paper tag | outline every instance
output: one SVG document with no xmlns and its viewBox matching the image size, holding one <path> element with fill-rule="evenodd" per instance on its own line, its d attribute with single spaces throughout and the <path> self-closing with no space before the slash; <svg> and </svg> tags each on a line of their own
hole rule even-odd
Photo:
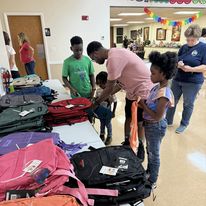
<svg viewBox="0 0 206 206">
<path fill-rule="evenodd" d="M 66 106 L 65 107 L 69 109 L 75 106 L 75 105 L 70 104 Z"/>
<path fill-rule="evenodd" d="M 32 109 L 28 111 L 26 110 L 25 110 L 19 113 L 20 116 L 23 117 L 29 114 L 30 113 L 34 112 L 34 109 Z"/>
<path fill-rule="evenodd" d="M 23 171 L 26 172 L 31 173 L 43 162 L 40 160 L 33 160 L 26 168 L 25 167 Z"/>
<path fill-rule="evenodd" d="M 104 166 L 103 165 L 99 173 L 108 175 L 112 176 L 116 176 L 117 172 L 118 172 L 118 168 L 115 168 Z"/>
</svg>

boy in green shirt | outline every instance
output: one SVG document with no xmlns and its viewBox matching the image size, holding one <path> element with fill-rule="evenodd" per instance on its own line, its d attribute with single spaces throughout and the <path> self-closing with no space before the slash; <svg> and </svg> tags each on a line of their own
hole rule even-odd
<svg viewBox="0 0 206 206">
<path fill-rule="evenodd" d="M 95 90 L 94 68 L 90 59 L 82 54 L 83 52 L 83 41 L 81 37 L 75 36 L 70 40 L 71 44 L 71 49 L 73 53 L 73 55 L 66 59 L 64 61 L 62 72 L 62 79 L 65 85 L 70 89 L 71 95 L 72 98 L 81 97 L 90 98 L 88 99 L 93 98 Z"/>
</svg>

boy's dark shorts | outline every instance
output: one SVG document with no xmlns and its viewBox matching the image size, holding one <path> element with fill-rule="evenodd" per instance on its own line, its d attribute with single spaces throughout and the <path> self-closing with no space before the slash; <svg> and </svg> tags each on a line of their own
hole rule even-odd
<svg viewBox="0 0 206 206">
<path fill-rule="evenodd" d="M 133 104 L 134 100 L 130 100 L 126 98 L 125 101 L 126 101 L 125 108 L 125 117 L 127 118 L 131 118 L 132 117 L 131 112 L 132 102 Z M 142 108 L 138 108 L 137 114 L 138 120 L 138 122 L 143 122 L 143 109 Z"/>
</svg>

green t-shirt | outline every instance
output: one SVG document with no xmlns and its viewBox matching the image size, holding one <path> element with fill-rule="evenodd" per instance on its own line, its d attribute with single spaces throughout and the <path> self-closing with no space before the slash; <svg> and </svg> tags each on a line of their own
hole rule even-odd
<svg viewBox="0 0 206 206">
<path fill-rule="evenodd" d="M 76 59 L 72 56 L 70 56 L 70 57 L 64 60 L 64 62 L 62 72 L 62 76 L 65 77 L 69 77 L 69 80 L 72 87 L 77 90 L 80 96 L 83 97 L 89 98 L 90 97 L 91 89 L 92 89 L 91 86 L 90 77 L 88 77 L 94 73 L 94 69 L 93 65 L 91 61 L 88 57 L 84 56 L 82 56 L 82 58 L 78 60 Z M 76 97 L 72 95 L 72 99 Z"/>
</svg>

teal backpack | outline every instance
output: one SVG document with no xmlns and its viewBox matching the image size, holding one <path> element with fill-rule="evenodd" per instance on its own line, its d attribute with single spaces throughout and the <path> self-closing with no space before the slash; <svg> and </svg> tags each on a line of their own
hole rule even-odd
<svg viewBox="0 0 206 206">
<path fill-rule="evenodd" d="M 1 136 L 9 133 L 20 131 L 41 131 L 44 127 L 44 121 L 43 117 L 47 112 L 47 107 L 45 104 L 41 103 L 33 103 L 35 104 L 24 105 L 26 106 L 21 106 L 13 108 L 9 108 L 4 110 L 0 113 L 0 134 Z"/>
</svg>

